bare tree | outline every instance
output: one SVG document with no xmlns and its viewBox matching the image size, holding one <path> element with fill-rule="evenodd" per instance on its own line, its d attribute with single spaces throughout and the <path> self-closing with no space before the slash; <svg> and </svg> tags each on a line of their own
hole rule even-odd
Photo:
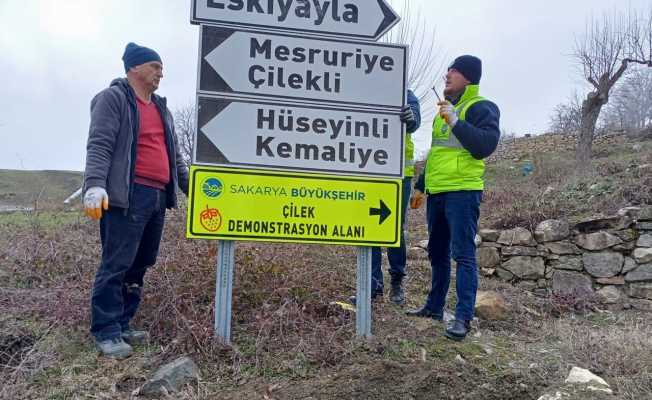
<svg viewBox="0 0 652 400">
<path fill-rule="evenodd" d="M 550 124 L 549 128 L 552 133 L 559 134 L 564 134 L 577 135 L 581 127 L 582 115 L 582 106 L 580 98 L 577 92 L 574 93 L 567 102 L 558 104 L 553 110 L 553 112 L 550 118 Z"/>
<path fill-rule="evenodd" d="M 175 129 L 178 140 L 179 148 L 187 167 L 190 167 L 192 160 L 193 144 L 195 139 L 196 125 L 196 110 L 195 105 L 191 104 L 175 110 L 174 115 Z"/>
<path fill-rule="evenodd" d="M 619 131 L 635 133 L 652 124 L 652 69 L 637 69 L 626 75 L 622 80 L 622 82 L 615 87 L 610 103 L 605 107 L 603 121 L 604 129 L 612 131 Z"/>
<path fill-rule="evenodd" d="M 431 88 L 436 84 L 442 83 L 445 61 L 441 50 L 436 41 L 436 32 L 430 19 L 409 1 L 390 1 L 391 5 L 401 4 L 401 8 L 396 10 L 401 16 L 401 20 L 396 26 L 380 39 L 381 42 L 406 44 L 410 46 L 408 66 L 408 88 L 412 89 L 415 94 L 419 99 L 422 112 L 422 120 L 429 120 L 434 116 L 436 105 L 436 99 Z"/>
<path fill-rule="evenodd" d="M 623 75 L 630 64 L 640 64 L 652 67 L 652 6 L 647 15 L 630 10 L 627 14 L 616 12 L 611 15 L 606 14 L 600 19 L 592 19 L 587 23 L 585 36 L 580 40 L 576 40 L 575 49 L 573 55 L 582 69 L 584 77 L 593 89 L 582 102 L 582 117 L 576 153 L 576 159 L 580 168 L 588 168 L 590 164 L 592 146 L 596 125 L 601 109 L 609 100 L 610 91 Z"/>
</svg>

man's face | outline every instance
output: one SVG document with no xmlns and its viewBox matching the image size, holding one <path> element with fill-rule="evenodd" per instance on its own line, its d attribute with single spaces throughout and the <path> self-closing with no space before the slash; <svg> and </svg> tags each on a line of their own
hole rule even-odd
<svg viewBox="0 0 652 400">
<path fill-rule="evenodd" d="M 450 68 L 447 73 L 445 77 L 445 86 L 444 95 L 450 95 L 462 92 L 466 86 L 470 84 L 470 83 L 460 72 L 453 68 Z"/>
<path fill-rule="evenodd" d="M 163 67 L 161 62 L 155 61 L 145 63 L 132 68 L 135 73 L 138 80 L 147 87 L 153 92 L 158 89 L 160 81 L 163 76 Z"/>
</svg>

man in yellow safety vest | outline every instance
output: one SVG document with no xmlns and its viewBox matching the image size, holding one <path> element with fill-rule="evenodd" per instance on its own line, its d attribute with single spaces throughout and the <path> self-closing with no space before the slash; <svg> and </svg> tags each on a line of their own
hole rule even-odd
<svg viewBox="0 0 652 400">
<path fill-rule="evenodd" d="M 443 320 L 445 303 L 449 287 L 451 270 L 451 257 L 457 261 L 456 286 L 457 302 L 454 319 L 448 326 L 445 332 L 446 337 L 455 340 L 463 340 L 470 329 L 470 322 L 473 318 L 478 283 L 475 239 L 484 184 L 484 159 L 496 149 L 500 135 L 499 124 L 500 112 L 495 104 L 479 95 L 479 83 L 482 72 L 481 60 L 475 56 L 464 55 L 455 59 L 448 69 L 446 76 L 445 101 L 439 101 L 439 112 L 433 123 L 432 143 L 424 171 L 416 185 L 412 203 L 414 207 L 419 206 L 427 193 L 427 215 L 429 235 L 428 250 L 432 271 L 431 289 L 424 306 L 417 310 L 407 311 L 408 315 Z"/>
</svg>

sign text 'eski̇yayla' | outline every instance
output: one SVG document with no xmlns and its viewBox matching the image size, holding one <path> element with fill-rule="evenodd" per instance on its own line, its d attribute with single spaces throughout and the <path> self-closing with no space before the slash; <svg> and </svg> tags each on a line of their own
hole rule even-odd
<svg viewBox="0 0 652 400">
<path fill-rule="evenodd" d="M 376 41 L 399 21 L 399 17 L 385 0 L 192 0 L 191 22 L 201 24 L 211 24 L 232 27 L 271 30 L 323 36 L 333 36 Z"/>
</svg>

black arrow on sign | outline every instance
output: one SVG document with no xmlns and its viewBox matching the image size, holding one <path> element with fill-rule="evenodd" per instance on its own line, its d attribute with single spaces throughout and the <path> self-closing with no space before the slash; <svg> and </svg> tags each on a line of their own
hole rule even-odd
<svg viewBox="0 0 652 400">
<path fill-rule="evenodd" d="M 372 216 L 378 215 L 380 216 L 379 221 L 379 225 L 383 223 L 391 213 L 391 211 L 381 199 L 380 202 L 380 208 L 375 208 L 371 207 L 369 210 L 369 215 Z"/>
<path fill-rule="evenodd" d="M 378 0 L 379 5 L 384 15 L 384 19 L 381 23 L 376 32 L 373 39 L 377 40 L 387 31 L 394 25 L 399 21 L 399 17 L 387 4 L 384 0 Z"/>
</svg>

